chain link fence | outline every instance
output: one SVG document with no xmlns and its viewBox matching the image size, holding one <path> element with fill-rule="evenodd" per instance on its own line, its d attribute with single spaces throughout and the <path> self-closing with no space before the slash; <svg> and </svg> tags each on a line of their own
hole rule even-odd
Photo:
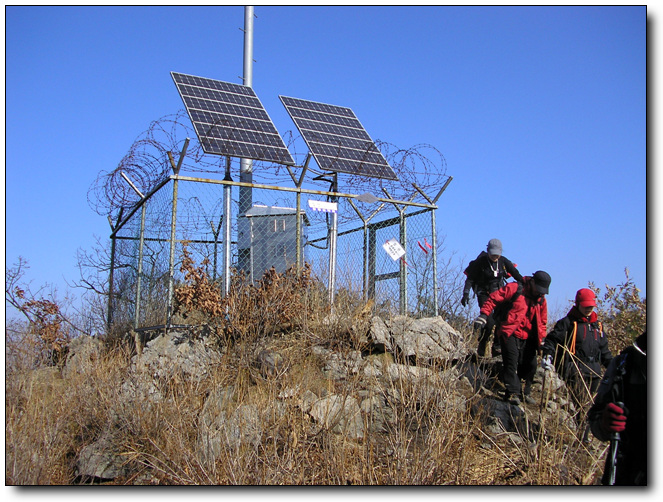
<svg viewBox="0 0 663 502">
<path fill-rule="evenodd" d="M 437 315 L 437 292 L 435 214 L 435 201 L 422 192 L 418 202 L 393 199 L 386 191 L 383 197 L 370 196 L 368 200 L 353 194 L 170 175 L 130 209 L 118 213 L 111 239 L 110 285 L 108 322 L 130 324 L 136 329 L 169 324 L 174 288 L 185 279 L 181 270 L 184 244 L 198 266 L 202 266 L 208 278 L 223 287 L 228 284 L 232 273 L 242 272 L 254 283 L 271 267 L 281 274 L 289 268 L 310 264 L 313 276 L 328 288 L 331 303 L 340 291 L 372 300 L 381 309 L 415 316 Z M 229 240 L 224 226 L 225 204 L 228 199 L 230 208 Z M 403 257 L 394 252 L 394 240 L 403 248 Z"/>
</svg>

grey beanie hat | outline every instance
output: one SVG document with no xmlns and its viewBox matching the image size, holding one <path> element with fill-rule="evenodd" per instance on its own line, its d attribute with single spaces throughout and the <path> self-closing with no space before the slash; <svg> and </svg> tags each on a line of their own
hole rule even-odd
<svg viewBox="0 0 663 502">
<path fill-rule="evenodd" d="M 500 240 L 498 239 L 491 239 L 488 243 L 487 247 L 487 251 L 489 255 L 496 255 L 501 256 L 502 254 L 502 244 Z"/>
</svg>

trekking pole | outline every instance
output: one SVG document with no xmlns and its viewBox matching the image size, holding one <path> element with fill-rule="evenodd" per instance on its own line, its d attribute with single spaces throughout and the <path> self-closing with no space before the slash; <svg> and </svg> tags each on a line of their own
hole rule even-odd
<svg viewBox="0 0 663 502">
<path fill-rule="evenodd" d="M 620 440 L 621 442 L 621 437 L 619 432 L 613 432 L 611 436 L 610 444 L 610 448 L 608 460 L 608 486 L 613 486 L 615 482 L 617 466 L 617 456 L 619 445 Z M 625 404 L 621 402 L 615 402 L 616 405 L 623 409 Z"/>
</svg>

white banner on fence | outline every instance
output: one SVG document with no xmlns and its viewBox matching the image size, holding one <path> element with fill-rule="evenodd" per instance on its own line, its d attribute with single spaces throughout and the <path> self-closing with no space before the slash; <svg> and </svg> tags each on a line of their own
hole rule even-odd
<svg viewBox="0 0 663 502">
<path fill-rule="evenodd" d="M 384 243 L 383 247 L 390 257 L 395 261 L 404 256 L 405 254 L 405 250 L 398 241 L 394 237 Z"/>
<path fill-rule="evenodd" d="M 313 200 L 309 199 L 308 202 L 310 208 L 316 211 L 330 212 L 335 213 L 337 212 L 338 204 L 334 202 L 330 202 Z"/>
</svg>

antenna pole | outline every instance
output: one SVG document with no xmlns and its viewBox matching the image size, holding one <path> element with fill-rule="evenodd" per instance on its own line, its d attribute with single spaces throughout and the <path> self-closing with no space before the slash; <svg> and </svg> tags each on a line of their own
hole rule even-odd
<svg viewBox="0 0 663 502">
<path fill-rule="evenodd" d="M 244 43 L 243 66 L 243 85 L 252 88 L 253 82 L 253 43 L 254 21 L 254 6 L 245 6 L 244 17 Z M 252 182 L 252 159 L 241 159 L 240 170 L 240 181 L 250 183 Z M 246 199 L 240 195 L 240 214 L 244 214 L 246 209 L 250 208 L 252 202 L 250 189 L 248 189 L 248 200 L 242 200 Z"/>
<path fill-rule="evenodd" d="M 243 66 L 243 86 L 252 87 L 253 77 L 253 36 L 254 6 L 245 6 L 244 13 L 244 43 Z M 248 232 L 248 223 L 245 218 L 241 218 L 252 207 L 252 187 L 239 187 L 238 228 L 239 235 Z M 253 182 L 252 173 L 252 160 L 243 158 L 240 161 L 240 182 L 251 184 Z M 238 249 L 238 270 L 247 270 L 250 259 L 251 248 L 246 249 Z"/>
<path fill-rule="evenodd" d="M 329 301 L 333 312 L 334 307 L 335 294 L 336 274 L 337 252 L 338 221 L 338 206 L 337 210 L 332 212 L 332 218 L 331 227 L 328 231 L 329 247 Z M 338 173 L 334 172 L 331 192 L 338 192 Z M 338 204 L 338 197 L 334 195 L 331 197 L 331 201 Z"/>
</svg>

